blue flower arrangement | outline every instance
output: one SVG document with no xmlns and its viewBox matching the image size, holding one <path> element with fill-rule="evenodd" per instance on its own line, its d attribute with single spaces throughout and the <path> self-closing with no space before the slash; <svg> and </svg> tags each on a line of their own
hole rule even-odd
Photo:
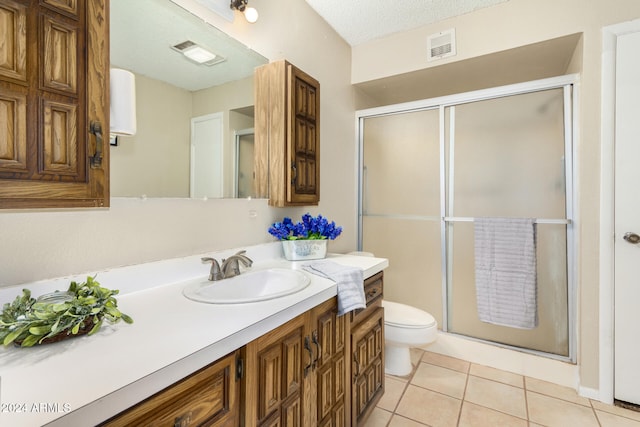
<svg viewBox="0 0 640 427">
<path fill-rule="evenodd" d="M 342 230 L 342 226 L 336 226 L 334 221 L 329 222 L 326 218 L 321 215 L 314 217 L 307 213 L 302 216 L 302 221 L 294 224 L 291 218 L 285 217 L 282 222 L 275 222 L 267 231 L 279 240 L 333 240 L 341 234 Z"/>
</svg>

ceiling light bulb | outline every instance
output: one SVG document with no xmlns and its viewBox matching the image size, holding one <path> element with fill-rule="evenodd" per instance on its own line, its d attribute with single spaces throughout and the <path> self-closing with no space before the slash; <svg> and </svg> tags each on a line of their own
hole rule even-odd
<svg viewBox="0 0 640 427">
<path fill-rule="evenodd" d="M 250 23 L 255 23 L 258 19 L 259 15 L 257 10 L 255 8 L 251 7 L 247 7 L 246 9 L 245 7 L 244 13 L 246 20 Z"/>
</svg>

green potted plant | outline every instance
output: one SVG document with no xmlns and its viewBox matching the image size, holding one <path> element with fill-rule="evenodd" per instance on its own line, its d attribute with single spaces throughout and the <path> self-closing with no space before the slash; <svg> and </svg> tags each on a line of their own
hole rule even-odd
<svg viewBox="0 0 640 427">
<path fill-rule="evenodd" d="M 336 226 L 334 221 L 330 221 L 321 215 L 314 217 L 307 212 L 298 223 L 294 223 L 291 218 L 285 217 L 282 222 L 277 222 L 271 225 L 268 231 L 271 235 L 282 241 L 285 258 L 292 261 L 303 260 L 320 259 L 326 257 L 327 245 L 327 241 L 336 239 L 342 233 L 342 226 Z"/>
</svg>

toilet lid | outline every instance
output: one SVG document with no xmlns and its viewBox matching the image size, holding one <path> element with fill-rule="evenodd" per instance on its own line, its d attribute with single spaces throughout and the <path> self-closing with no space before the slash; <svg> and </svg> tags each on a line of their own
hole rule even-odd
<svg viewBox="0 0 640 427">
<path fill-rule="evenodd" d="M 411 328 L 425 328 L 432 327 L 437 325 L 435 318 L 430 314 L 424 311 L 414 307 L 394 302 L 383 300 L 382 304 L 385 310 L 384 315 L 384 320 L 387 324 L 400 327 Z"/>
</svg>

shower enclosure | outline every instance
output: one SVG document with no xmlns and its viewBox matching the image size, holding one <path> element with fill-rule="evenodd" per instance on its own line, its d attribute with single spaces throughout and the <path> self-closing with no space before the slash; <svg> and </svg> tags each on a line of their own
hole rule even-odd
<svg viewBox="0 0 640 427">
<path fill-rule="evenodd" d="M 385 298 L 415 306 L 431 313 L 437 320 L 443 331 L 564 360 L 575 361 L 573 250 L 573 135 L 574 75 L 433 99 L 358 111 L 358 132 L 360 147 L 359 248 L 390 260 L 390 266 L 385 272 Z M 520 329 L 485 323 L 479 320 L 477 312 L 474 261 L 474 217 L 534 218 L 536 223 L 537 293 L 538 326 L 533 329 Z"/>
<path fill-rule="evenodd" d="M 254 154 L 254 128 L 240 130 L 235 132 L 235 169 L 236 173 L 235 180 L 234 197 L 238 198 L 257 197 L 253 188 L 254 178 L 253 174 Z"/>
</svg>

